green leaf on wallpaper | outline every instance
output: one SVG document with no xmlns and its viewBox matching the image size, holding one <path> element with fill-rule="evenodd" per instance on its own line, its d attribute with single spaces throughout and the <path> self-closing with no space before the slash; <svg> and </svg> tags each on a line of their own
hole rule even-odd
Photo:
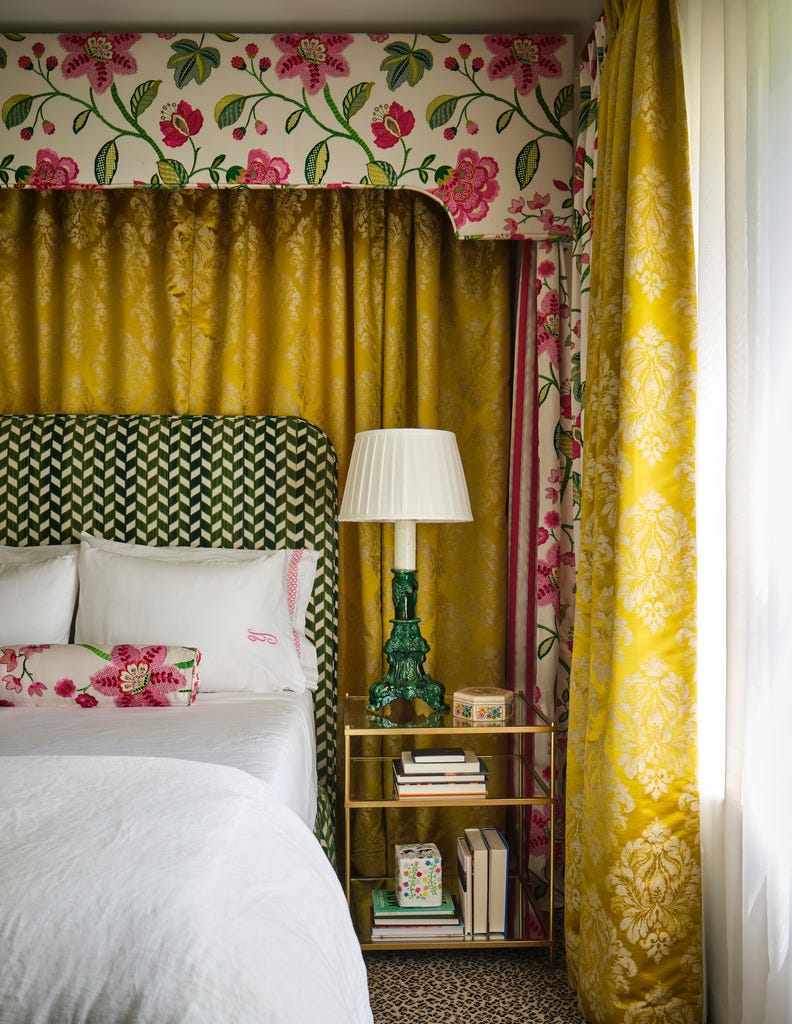
<svg viewBox="0 0 792 1024">
<path fill-rule="evenodd" d="M 174 52 L 168 61 L 167 66 L 174 71 L 174 79 L 178 88 L 182 89 L 193 80 L 199 85 L 206 81 L 213 68 L 220 67 L 220 53 L 215 47 L 202 47 L 195 41 L 188 39 L 180 39 L 170 45 Z"/>
<path fill-rule="evenodd" d="M 97 183 L 101 185 L 108 185 L 112 183 L 118 164 L 118 150 L 115 140 L 113 139 L 103 145 L 97 154 L 94 165 L 94 172 Z"/>
<path fill-rule="evenodd" d="M 397 41 L 386 46 L 385 50 L 388 55 L 381 63 L 380 70 L 386 71 L 388 87 L 394 91 L 406 82 L 412 87 L 418 84 L 426 70 L 430 70 L 433 65 L 433 56 L 428 50 L 412 48 L 408 43 Z"/>
<path fill-rule="evenodd" d="M 189 177 L 185 167 L 177 160 L 170 158 L 157 161 L 157 169 L 160 177 L 164 185 L 171 188 L 177 188 L 188 183 Z"/>
<path fill-rule="evenodd" d="M 228 94 L 220 99 L 216 104 L 214 110 L 214 117 L 217 124 L 221 129 L 229 126 L 236 122 L 243 113 L 246 96 L 239 94 Z"/>
<path fill-rule="evenodd" d="M 581 133 L 587 129 L 591 124 L 595 123 L 598 117 L 598 101 L 596 97 L 592 99 L 584 99 L 580 105 L 578 117 L 578 132 Z"/>
<path fill-rule="evenodd" d="M 515 173 L 520 189 L 525 188 L 531 181 L 535 175 L 538 169 L 540 157 L 540 152 L 537 140 L 533 140 L 522 148 L 516 159 L 515 166 Z"/>
<path fill-rule="evenodd" d="M 20 165 L 15 172 L 15 180 L 17 184 L 25 184 L 33 172 L 33 168 L 27 165 Z"/>
<path fill-rule="evenodd" d="M 373 82 L 364 82 L 351 87 L 346 94 L 343 101 L 343 111 L 344 117 L 348 120 L 358 112 L 359 112 L 368 100 L 374 84 Z"/>
<path fill-rule="evenodd" d="M 75 116 L 72 127 L 74 134 L 78 134 L 86 126 L 91 114 L 91 109 L 84 109 Z"/>
<path fill-rule="evenodd" d="M 509 108 L 501 113 L 497 119 L 496 124 L 496 130 L 498 134 L 502 133 L 508 126 L 514 114 L 514 108 Z"/>
<path fill-rule="evenodd" d="M 428 184 L 428 172 L 422 168 L 418 170 L 419 178 L 423 184 Z"/>
<path fill-rule="evenodd" d="M 247 169 L 239 165 L 234 165 L 226 170 L 226 183 L 233 184 L 239 183 L 244 176 Z"/>
<path fill-rule="evenodd" d="M 574 399 L 578 402 L 581 402 L 583 397 L 583 391 L 581 379 L 581 353 L 578 351 L 573 354 L 571 361 L 571 369 L 572 391 Z"/>
<path fill-rule="evenodd" d="M 213 159 L 211 166 L 214 170 L 215 169 L 221 166 L 225 159 L 225 154 L 220 154 Z"/>
<path fill-rule="evenodd" d="M 323 140 L 315 145 L 311 150 L 308 155 L 305 162 L 305 167 L 306 183 L 310 185 L 317 185 L 321 183 L 327 170 L 329 159 L 329 148 L 326 141 Z"/>
<path fill-rule="evenodd" d="M 219 32 L 214 34 L 220 39 L 225 42 L 233 42 L 237 41 L 239 37 L 232 33 Z"/>
<path fill-rule="evenodd" d="M 427 106 L 426 115 L 426 119 L 431 128 L 437 128 L 447 123 L 453 115 L 457 104 L 459 100 L 458 96 L 444 94 L 434 98 Z"/>
<path fill-rule="evenodd" d="M 428 36 L 432 41 L 439 43 L 446 43 L 450 42 L 451 37 L 447 35 L 436 33 L 429 33 Z"/>
<path fill-rule="evenodd" d="M 561 430 L 560 434 L 558 438 L 557 449 L 570 463 L 573 458 L 573 449 L 574 439 L 571 431 L 567 431 Z"/>
<path fill-rule="evenodd" d="M 449 165 L 440 165 L 435 171 L 435 181 L 439 186 L 446 182 L 453 171 L 453 168 Z"/>
<path fill-rule="evenodd" d="M 27 117 L 30 111 L 33 100 L 33 96 L 22 94 L 17 94 L 12 96 L 3 104 L 2 111 L 2 120 L 6 127 L 10 129 L 21 125 Z"/>
<path fill-rule="evenodd" d="M 8 39 L 9 41 L 18 42 L 25 40 L 25 35 L 19 33 L 11 32 L 3 32 L 2 34 L 4 38 Z"/>
<path fill-rule="evenodd" d="M 541 660 L 548 656 L 551 652 L 556 642 L 556 636 L 549 636 L 542 640 L 537 649 L 537 657 Z"/>
<path fill-rule="evenodd" d="M 285 130 L 287 134 L 291 134 L 297 127 L 301 119 L 304 110 L 300 108 L 291 113 L 287 119 L 285 125 Z"/>
<path fill-rule="evenodd" d="M 420 167 L 423 169 L 429 168 L 436 158 L 436 154 L 428 154 L 422 161 Z"/>
<path fill-rule="evenodd" d="M 13 160 L 13 154 L 7 154 L 0 162 L 0 168 L 6 168 L 10 166 Z"/>
<path fill-rule="evenodd" d="M 162 80 L 150 80 L 142 83 L 135 90 L 131 98 L 130 105 L 130 110 L 133 116 L 136 120 L 150 106 L 156 97 Z"/>
<path fill-rule="evenodd" d="M 212 168 L 209 171 L 210 178 L 215 185 L 219 185 L 220 177 L 218 171 Z"/>
<path fill-rule="evenodd" d="M 574 103 L 574 88 L 571 83 L 562 87 L 559 91 L 554 102 L 554 111 L 556 119 L 560 121 L 563 117 L 571 111 Z"/>
<path fill-rule="evenodd" d="M 5 49 L 0 48 L 0 69 L 4 69 L 7 65 L 7 55 Z"/>
<path fill-rule="evenodd" d="M 397 173 L 391 164 L 386 161 L 374 161 L 367 164 L 367 169 L 369 181 L 371 185 L 381 187 L 395 187 L 397 183 L 398 179 Z"/>
</svg>

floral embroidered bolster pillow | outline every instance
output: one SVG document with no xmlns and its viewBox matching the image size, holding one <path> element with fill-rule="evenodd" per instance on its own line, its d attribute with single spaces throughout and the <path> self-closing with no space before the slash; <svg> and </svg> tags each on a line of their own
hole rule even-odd
<svg viewBox="0 0 792 1024">
<path fill-rule="evenodd" d="M 25 645 L 3 648 L 0 657 L 2 680 L 0 687 L 0 707 L 49 706 L 92 708 L 99 706 L 130 707 L 188 706 L 194 701 L 198 691 L 200 652 L 194 648 L 153 645 L 140 647 L 130 644 L 103 647 L 86 644 L 62 645 Z"/>
</svg>

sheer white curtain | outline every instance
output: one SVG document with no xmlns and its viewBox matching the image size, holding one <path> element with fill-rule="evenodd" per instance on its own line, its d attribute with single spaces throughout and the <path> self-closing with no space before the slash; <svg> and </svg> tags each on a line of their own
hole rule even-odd
<svg viewBox="0 0 792 1024">
<path fill-rule="evenodd" d="M 792 0 L 679 0 L 690 124 L 699 281 L 699 376 L 698 453 L 700 766 L 707 987 L 711 1024 L 790 1024 L 792 1020 L 792 660 L 792 459 L 786 427 L 792 404 L 792 335 L 789 313 L 792 284 Z"/>
</svg>

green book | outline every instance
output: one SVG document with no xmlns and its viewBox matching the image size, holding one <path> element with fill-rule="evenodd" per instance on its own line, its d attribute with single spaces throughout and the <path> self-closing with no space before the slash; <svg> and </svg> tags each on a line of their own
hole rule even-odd
<svg viewBox="0 0 792 1024">
<path fill-rule="evenodd" d="M 399 904 L 395 890 L 383 888 L 372 890 L 372 908 L 374 913 L 378 918 L 385 917 L 392 917 L 397 918 L 401 916 L 410 917 L 429 916 L 433 917 L 444 916 L 454 916 L 455 909 L 451 894 L 444 888 L 442 892 L 442 901 L 439 906 L 423 907 L 404 907 Z"/>
</svg>

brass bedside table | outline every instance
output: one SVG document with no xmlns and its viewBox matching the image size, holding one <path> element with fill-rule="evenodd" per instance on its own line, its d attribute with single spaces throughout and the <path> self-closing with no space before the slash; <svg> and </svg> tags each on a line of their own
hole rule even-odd
<svg viewBox="0 0 792 1024">
<path fill-rule="evenodd" d="M 351 873 L 352 851 L 352 817 L 358 809 L 388 808 L 396 811 L 421 807 L 446 808 L 507 807 L 510 820 L 506 837 L 510 847 L 509 902 L 509 926 L 505 937 L 425 940 L 419 943 L 371 941 L 369 921 L 355 922 L 362 949 L 369 950 L 417 948 L 422 949 L 548 947 L 552 956 L 553 932 L 553 856 L 550 860 L 550 883 L 547 908 L 537 908 L 531 894 L 528 860 L 530 807 L 540 804 L 549 807 L 549 850 L 554 851 L 555 755 L 555 725 L 520 694 L 515 694 L 513 719 L 505 724 L 475 724 L 445 715 L 432 714 L 430 725 L 400 725 L 380 718 L 366 709 L 367 696 L 346 696 L 344 706 L 344 803 L 345 825 L 344 883 L 350 911 L 376 887 L 393 887 L 393 879 L 353 877 Z M 400 737 L 403 749 L 413 749 L 420 737 L 433 737 L 431 746 L 476 748 L 477 738 L 496 735 L 502 738 L 503 753 L 482 754 L 490 773 L 487 797 L 410 797 L 408 802 L 394 798 L 362 799 L 362 779 L 365 768 L 391 761 L 393 756 L 367 756 L 362 753 L 363 737 Z M 529 750 L 539 735 L 549 744 L 550 782 L 545 782 L 534 769 Z M 443 884 L 455 891 L 456 856 L 444 850 Z M 542 926 L 541 938 L 529 933 L 529 915 Z M 434 841 L 431 835 L 414 836 L 416 842 Z"/>
</svg>

